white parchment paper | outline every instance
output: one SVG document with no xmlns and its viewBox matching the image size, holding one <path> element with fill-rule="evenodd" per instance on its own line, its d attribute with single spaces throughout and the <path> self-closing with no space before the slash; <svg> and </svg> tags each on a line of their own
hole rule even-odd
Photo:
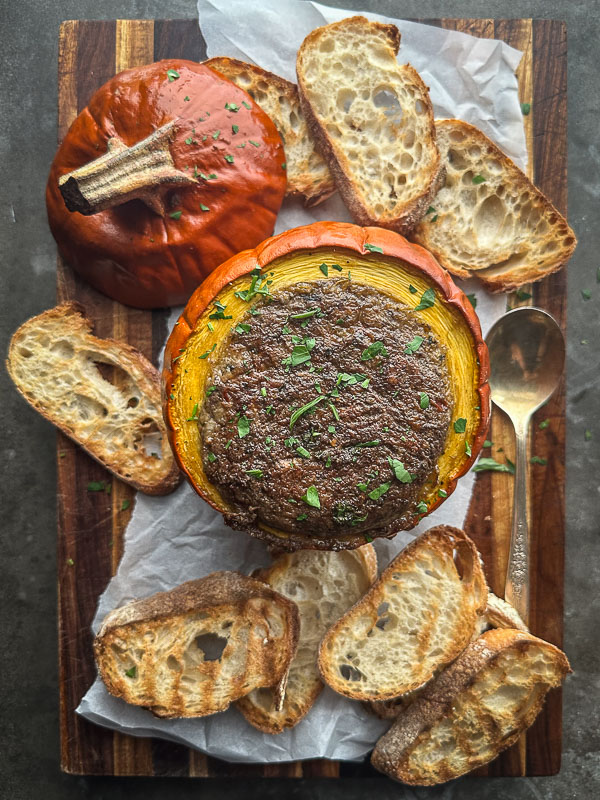
<svg viewBox="0 0 600 800">
<path fill-rule="evenodd" d="M 367 713 L 360 704 L 344 699 L 326 688 L 305 719 L 292 729 L 278 735 L 263 734 L 251 727 L 235 709 L 203 719 L 183 720 L 159 720 L 147 711 L 110 696 L 98 678 L 76 711 L 91 721 L 132 735 L 161 737 L 191 746 L 216 757 L 235 762 L 277 762 L 324 757 L 339 760 L 359 759 L 369 752 L 388 724 Z M 136 597 L 143 597 L 221 569 L 238 570 L 247 573 L 270 562 L 265 545 L 244 534 L 228 529 L 217 514 L 185 483 L 172 495 L 157 498 L 138 494 L 132 518 L 126 532 L 124 553 L 117 572 L 100 599 L 93 630 L 109 611 Z M 515 73 L 521 54 L 504 43 L 366 13 L 368 19 L 394 22 L 403 34 L 398 62 L 412 64 L 430 87 L 436 117 L 459 117 L 480 127 L 523 168 L 527 164 L 527 155 Z M 256 63 L 295 81 L 295 55 L 303 39 L 313 28 L 357 13 L 297 0 L 263 0 L 259 5 L 242 0 L 198 0 L 199 19 L 209 56 L 225 55 Z M 453 495 L 414 530 L 400 534 L 392 541 L 376 541 L 380 566 L 385 566 L 414 535 L 436 524 L 463 525 L 473 487 L 473 473 L 463 477 Z M 338 195 L 314 209 L 306 210 L 299 201 L 286 201 L 277 220 L 276 232 L 322 219 L 345 221 L 351 220 Z M 505 297 L 487 294 L 474 280 L 461 283 L 464 292 L 476 294 L 478 312 L 484 333 L 505 310 Z M 173 310 L 171 325 L 180 312 Z"/>
</svg>

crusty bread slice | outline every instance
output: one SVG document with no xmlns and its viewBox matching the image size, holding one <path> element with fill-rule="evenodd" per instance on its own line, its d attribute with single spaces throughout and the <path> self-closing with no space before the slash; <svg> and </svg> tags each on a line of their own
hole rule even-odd
<svg viewBox="0 0 600 800">
<path fill-rule="evenodd" d="M 269 569 L 259 571 L 254 575 L 297 604 L 300 616 L 300 635 L 297 653 L 290 667 L 283 707 L 278 711 L 273 690 L 268 688 L 255 690 L 239 700 L 236 705 L 251 724 L 264 732 L 275 734 L 294 726 L 302 719 L 314 703 L 323 688 L 317 665 L 318 647 L 323 634 L 346 610 L 362 597 L 377 576 L 377 559 L 373 545 L 367 544 L 353 551 L 329 551 L 303 550 L 281 556 Z"/>
<path fill-rule="evenodd" d="M 378 741 L 371 758 L 373 766 L 396 780 L 415 785 L 432 785 L 456 778 L 490 761 L 515 742 L 537 717 L 548 690 L 559 685 L 570 669 L 567 658 L 558 648 L 525 632 L 509 629 L 495 629 L 489 631 L 470 644 L 454 663 L 440 674 L 398 718 L 387 733 Z"/>
<path fill-rule="evenodd" d="M 492 628 L 509 628 L 529 632 L 527 627 L 516 610 L 506 601 L 500 598 L 491 592 L 488 592 L 487 606 L 482 614 L 478 618 L 477 626 L 472 640 L 476 639 L 483 633 Z M 405 708 L 422 694 L 425 687 L 386 701 L 370 701 L 365 704 L 367 708 L 382 719 L 395 719 Z"/>
<path fill-rule="evenodd" d="M 7 369 L 19 392 L 33 407 L 119 478 L 145 493 L 155 495 L 166 494 L 174 490 L 180 481 L 180 473 L 171 451 L 162 417 L 159 373 L 150 362 L 132 347 L 117 341 L 97 338 L 91 334 L 91 324 L 80 305 L 70 302 L 53 308 L 25 322 L 13 335 L 8 352 Z"/>
<path fill-rule="evenodd" d="M 288 669 L 297 647 L 299 628 L 298 612 L 295 604 L 257 580 L 234 572 L 218 572 L 147 598 L 133 601 L 107 615 L 94 641 L 94 652 L 100 675 L 110 693 L 130 703 L 147 707 L 156 715 L 162 717 L 192 717 L 209 715 L 227 708 L 230 703 L 257 687 L 274 685 L 283 692 Z"/>
<path fill-rule="evenodd" d="M 564 218 L 518 167 L 486 136 L 478 128 L 459 120 L 441 120 L 436 122 L 438 144 L 446 170 L 445 184 L 431 203 L 431 209 L 410 237 L 429 250 L 449 272 L 460 277 L 477 276 L 491 292 L 512 290 L 528 282 L 535 282 L 558 270 L 567 262 L 576 245 L 576 237 Z"/>
<path fill-rule="evenodd" d="M 297 71 L 300 99 L 310 132 L 333 173 L 338 188 L 354 220 L 361 225 L 376 225 L 403 233 L 410 231 L 423 216 L 443 179 L 440 156 L 437 148 L 433 112 L 428 90 L 418 74 L 410 65 L 398 66 L 396 59 L 400 42 L 400 33 L 394 25 L 369 22 L 365 17 L 356 16 L 316 29 L 306 37 L 298 52 Z"/>
<path fill-rule="evenodd" d="M 314 148 L 300 104 L 297 86 L 289 81 L 258 66 L 227 57 L 215 57 L 203 63 L 207 66 L 220 73 L 246 91 L 274 122 L 283 140 L 286 157 L 287 195 L 296 195 L 304 197 L 306 206 L 315 206 L 329 197 L 336 191 L 334 180 L 323 158 Z"/>
<path fill-rule="evenodd" d="M 359 602 L 331 627 L 323 639 L 319 653 L 319 668 L 324 681 L 336 691 L 348 697 L 365 700 L 387 700 L 414 690 L 429 681 L 437 670 L 454 660 L 471 639 L 477 620 L 487 603 L 487 588 L 479 556 L 474 544 L 461 530 L 447 526 L 436 526 L 415 539 L 389 564 L 379 579 Z"/>
</svg>

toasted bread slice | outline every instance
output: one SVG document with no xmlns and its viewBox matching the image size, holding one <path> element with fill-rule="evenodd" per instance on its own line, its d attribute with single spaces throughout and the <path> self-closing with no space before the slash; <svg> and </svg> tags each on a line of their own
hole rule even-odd
<svg viewBox="0 0 600 800">
<path fill-rule="evenodd" d="M 525 632 L 509 629 L 496 629 L 489 631 L 470 644 L 454 663 L 440 674 L 398 718 L 387 733 L 378 741 L 371 758 L 372 765 L 392 778 L 414 785 L 432 785 L 456 778 L 492 760 L 503 750 L 512 745 L 533 722 L 540 711 L 548 690 L 559 685 L 570 670 L 567 658 L 558 648 Z"/>
<path fill-rule="evenodd" d="M 297 647 L 299 628 L 298 612 L 295 604 L 261 582 L 234 572 L 217 572 L 198 580 L 187 582 L 172 590 L 131 602 L 107 615 L 94 641 L 94 652 L 100 675 L 110 693 L 133 704 L 147 707 L 156 715 L 162 717 L 198 717 L 224 710 L 235 700 L 258 687 L 275 686 L 283 692 L 288 669 Z"/>
<path fill-rule="evenodd" d="M 302 42 L 297 59 L 297 71 L 301 102 L 310 132 L 331 170 L 344 201 L 356 222 L 366 226 L 375 225 L 405 233 L 411 230 L 424 215 L 443 178 L 440 156 L 437 148 L 432 106 L 427 88 L 416 71 L 409 65 L 399 66 L 396 61 L 401 35 L 395 26 L 370 22 L 365 17 L 356 16 L 316 29 Z"/>
<path fill-rule="evenodd" d="M 477 276 L 491 292 L 509 291 L 526 283 L 537 281 L 558 270 L 567 262 L 576 245 L 576 237 L 564 218 L 518 167 L 489 139 L 478 128 L 459 120 L 441 120 L 436 122 L 438 144 L 446 171 L 445 183 L 431 203 L 431 209 L 410 237 L 429 250 L 449 272 L 460 277 Z"/>
<path fill-rule="evenodd" d="M 290 667 L 284 702 L 281 711 L 277 709 L 273 690 L 268 688 L 255 690 L 238 701 L 237 707 L 255 728 L 274 735 L 294 726 L 302 719 L 314 703 L 323 688 L 317 665 L 318 647 L 323 634 L 347 609 L 362 597 L 377 576 L 377 559 L 372 545 L 367 544 L 355 550 L 336 552 L 329 551 L 303 550 L 281 556 L 269 569 L 259 571 L 254 575 L 297 604 L 300 616 L 300 635 L 297 653 Z"/>
<path fill-rule="evenodd" d="M 286 157 L 287 195 L 302 196 L 307 206 L 315 206 L 329 197 L 336 191 L 334 180 L 323 158 L 314 148 L 300 104 L 297 86 L 289 81 L 258 66 L 227 57 L 216 57 L 204 62 L 206 66 L 220 73 L 246 91 L 273 121 L 283 140 Z"/>
<path fill-rule="evenodd" d="M 350 698 L 366 700 L 387 700 L 414 690 L 429 681 L 437 670 L 454 660 L 469 642 L 487 602 L 487 588 L 478 553 L 472 541 L 460 530 L 447 526 L 437 526 L 415 539 L 394 559 L 363 598 L 331 627 L 323 639 L 319 653 L 319 668 L 324 681 L 336 691 Z"/>
<path fill-rule="evenodd" d="M 478 622 L 472 640 L 476 639 L 483 633 L 492 628 L 509 628 L 529 632 L 527 627 L 516 610 L 507 601 L 503 600 L 489 591 L 487 605 L 482 615 L 478 617 Z M 385 701 L 371 701 L 365 704 L 368 709 L 382 719 L 395 719 L 409 705 L 423 693 L 425 687 L 396 698 Z"/>
<path fill-rule="evenodd" d="M 78 303 L 65 303 L 26 321 L 13 335 L 8 352 L 7 369 L 19 392 L 37 411 L 80 445 L 93 457 L 122 480 L 147 494 L 160 495 L 174 491 L 180 480 L 180 473 L 171 451 L 162 417 L 159 373 L 150 362 L 132 347 L 117 341 L 97 338 L 91 334 L 91 323 L 84 315 L 84 310 Z"/>
</svg>

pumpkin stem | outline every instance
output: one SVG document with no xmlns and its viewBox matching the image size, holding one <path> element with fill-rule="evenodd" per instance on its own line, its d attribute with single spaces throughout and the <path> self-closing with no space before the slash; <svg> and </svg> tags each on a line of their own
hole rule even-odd
<svg viewBox="0 0 600 800">
<path fill-rule="evenodd" d="M 86 215 L 93 215 L 103 210 L 138 198 L 162 217 L 165 213 L 161 189 L 169 184 L 197 184 L 196 180 L 175 168 L 169 147 L 169 143 L 175 131 L 175 119 L 157 129 L 148 137 L 129 147 L 118 136 L 108 140 L 108 152 L 101 157 L 59 178 L 59 188 L 68 210 Z"/>
</svg>

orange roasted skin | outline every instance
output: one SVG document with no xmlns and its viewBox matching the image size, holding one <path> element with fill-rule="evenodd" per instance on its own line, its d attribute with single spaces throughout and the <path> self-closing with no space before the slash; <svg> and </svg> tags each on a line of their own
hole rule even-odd
<svg viewBox="0 0 600 800">
<path fill-rule="evenodd" d="M 203 65 L 183 60 L 167 60 L 121 72 L 101 87 L 74 121 L 52 162 L 46 194 L 49 225 L 65 260 L 98 290 L 125 304 L 144 309 L 185 303 L 194 289 L 217 266 L 241 250 L 253 247 L 271 233 L 286 189 L 285 157 L 281 139 L 272 121 L 243 90 Z M 116 137 L 128 146 L 133 146 L 173 119 L 179 120 L 169 148 L 175 167 L 196 179 L 196 185 L 171 188 L 162 195 L 166 212 L 160 216 L 137 198 L 89 216 L 67 210 L 57 184 L 60 177 L 106 154 L 109 139 Z"/>
<path fill-rule="evenodd" d="M 254 249 L 241 252 L 221 265 L 194 292 L 171 333 L 166 346 L 163 371 L 163 411 L 168 434 L 175 457 L 196 492 L 219 512 L 226 512 L 206 495 L 186 461 L 184 449 L 177 439 L 175 412 L 173 400 L 177 382 L 186 378 L 179 374 L 181 355 L 194 331 L 200 318 L 227 285 L 259 267 L 263 270 L 275 260 L 292 252 L 302 250 L 318 253 L 319 248 L 331 247 L 364 255 L 382 252 L 387 256 L 405 262 L 419 270 L 439 293 L 447 304 L 459 310 L 472 336 L 478 367 L 476 392 L 479 400 L 479 421 L 470 450 L 465 456 L 460 468 L 447 485 L 447 495 L 438 497 L 428 508 L 428 514 L 440 505 L 453 491 L 459 478 L 468 472 L 478 456 L 484 442 L 490 421 L 491 405 L 488 381 L 490 372 L 488 351 L 482 336 L 479 320 L 469 300 L 427 250 L 409 242 L 398 233 L 375 227 L 360 227 L 349 223 L 329 222 L 319 222 L 289 230 L 266 240 Z M 280 548 L 293 550 L 304 547 L 323 549 L 353 549 L 365 543 L 364 534 L 347 537 L 342 541 L 319 539 L 317 531 L 308 536 L 289 535 L 285 540 L 267 533 L 251 530 L 252 535 L 258 535 Z"/>
</svg>

